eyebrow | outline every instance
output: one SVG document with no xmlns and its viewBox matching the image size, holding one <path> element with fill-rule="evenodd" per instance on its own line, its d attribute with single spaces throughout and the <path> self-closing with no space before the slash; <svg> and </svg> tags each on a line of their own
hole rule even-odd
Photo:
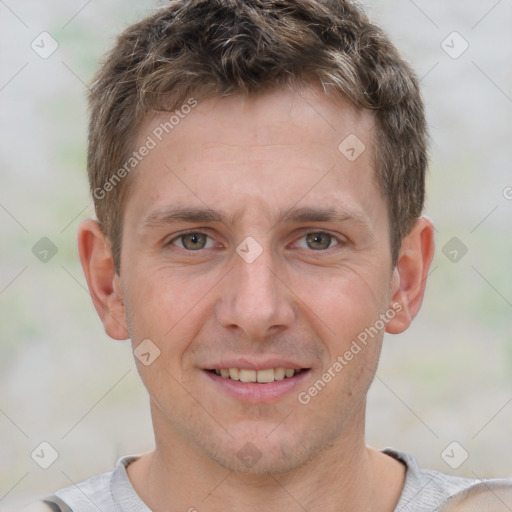
<svg viewBox="0 0 512 512">
<path fill-rule="evenodd" d="M 240 217 L 237 213 L 228 216 L 221 211 L 215 210 L 208 208 L 196 208 L 180 206 L 174 206 L 153 211 L 146 215 L 141 222 L 141 226 L 143 230 L 154 227 L 161 227 L 180 222 L 199 223 L 209 223 L 218 222 L 227 225 L 235 224 Z M 339 210 L 331 208 L 294 207 L 279 213 L 275 224 L 284 223 L 325 222 L 332 222 L 337 223 L 352 222 L 362 227 L 369 228 L 369 222 L 366 216 L 359 212 L 345 209 Z"/>
</svg>

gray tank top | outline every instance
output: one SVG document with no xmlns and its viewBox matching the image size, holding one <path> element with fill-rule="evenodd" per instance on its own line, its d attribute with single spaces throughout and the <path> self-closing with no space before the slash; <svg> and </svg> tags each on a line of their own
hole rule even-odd
<svg viewBox="0 0 512 512">
<path fill-rule="evenodd" d="M 113 471 L 95 476 L 75 486 L 71 486 L 58 491 L 54 495 L 42 500 L 55 512 L 96 512 L 100 510 L 104 512 L 152 512 L 149 508 L 139 497 L 132 486 L 127 474 L 126 467 L 139 457 L 135 456 L 128 456 L 120 459 Z M 448 475 L 434 471 L 421 469 L 412 455 L 389 448 L 382 451 L 402 462 L 407 468 L 405 484 L 395 512 L 431 512 L 435 510 L 450 497 L 480 481 L 476 480 Z"/>
</svg>

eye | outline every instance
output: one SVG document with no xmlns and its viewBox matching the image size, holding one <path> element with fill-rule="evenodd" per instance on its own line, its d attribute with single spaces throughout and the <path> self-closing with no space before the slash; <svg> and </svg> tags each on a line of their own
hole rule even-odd
<svg viewBox="0 0 512 512">
<path fill-rule="evenodd" d="M 298 240 L 305 240 L 306 246 L 302 245 L 301 248 L 307 248 L 320 251 L 328 249 L 340 243 L 333 235 L 325 232 L 311 232 L 304 236 Z M 330 244 L 335 241 L 334 245 Z"/>
<path fill-rule="evenodd" d="M 168 243 L 171 245 L 175 245 L 186 250 L 192 251 L 210 248 L 214 246 L 214 242 L 205 233 L 199 232 L 191 232 L 182 234 L 177 237 L 173 239 Z"/>
</svg>

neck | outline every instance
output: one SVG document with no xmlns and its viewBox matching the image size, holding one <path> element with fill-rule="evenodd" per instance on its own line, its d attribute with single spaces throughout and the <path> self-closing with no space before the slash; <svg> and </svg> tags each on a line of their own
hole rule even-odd
<svg viewBox="0 0 512 512">
<path fill-rule="evenodd" d="M 128 467 L 128 475 L 136 492 L 153 511 L 168 510 L 172 503 L 172 509 L 193 512 L 223 512 L 227 511 L 260 512 L 263 502 L 267 512 L 302 512 L 306 510 L 313 512 L 357 512 L 368 510 L 383 512 L 393 512 L 404 484 L 405 470 L 401 463 L 365 445 L 363 428 L 360 436 L 344 433 L 313 459 L 299 467 L 285 473 L 275 474 L 258 474 L 234 472 L 220 465 L 208 457 L 176 432 L 161 432 L 155 427 L 156 448 L 154 452 L 144 455 Z"/>
</svg>

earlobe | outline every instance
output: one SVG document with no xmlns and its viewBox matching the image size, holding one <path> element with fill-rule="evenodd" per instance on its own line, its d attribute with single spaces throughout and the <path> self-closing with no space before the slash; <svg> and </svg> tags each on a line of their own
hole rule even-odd
<svg viewBox="0 0 512 512">
<path fill-rule="evenodd" d="M 434 228 L 431 220 L 425 217 L 420 217 L 415 223 L 411 231 L 402 241 L 397 265 L 394 271 L 392 288 L 393 294 L 391 304 L 398 303 L 402 306 L 398 309 L 395 305 L 396 316 L 386 325 L 386 332 L 394 334 L 400 333 L 406 330 L 420 310 L 424 295 L 428 273 L 434 254 Z"/>
<path fill-rule="evenodd" d="M 119 278 L 116 274 L 109 245 L 98 223 L 93 220 L 86 220 L 80 225 L 78 235 L 78 247 L 80 259 L 94 306 L 103 324 L 106 333 L 112 338 L 118 340 L 128 339 L 129 335 L 126 325 L 126 318 L 123 298 Z"/>
</svg>

